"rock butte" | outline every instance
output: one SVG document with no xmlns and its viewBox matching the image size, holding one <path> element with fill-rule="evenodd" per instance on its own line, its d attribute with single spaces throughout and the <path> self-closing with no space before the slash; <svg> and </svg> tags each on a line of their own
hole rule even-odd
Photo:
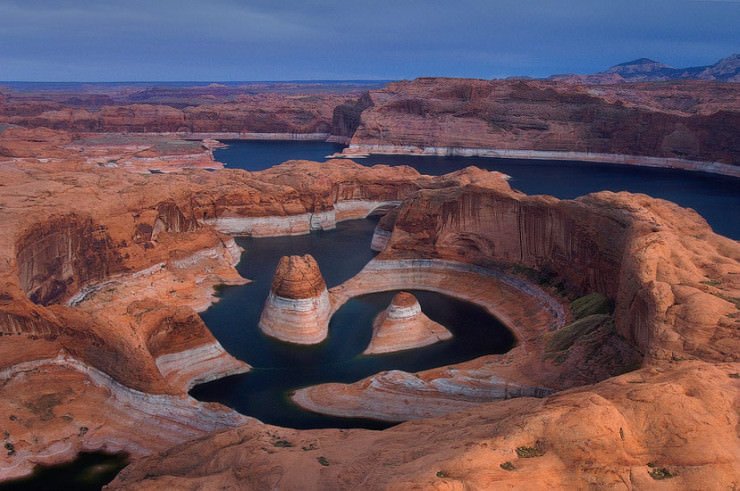
<svg viewBox="0 0 740 491">
<path fill-rule="evenodd" d="M 515 487 L 574 488 L 582 485 L 652 487 L 654 469 L 666 469 L 673 477 L 663 482 L 670 488 L 723 488 L 736 483 L 736 401 L 738 361 L 737 306 L 731 299 L 739 297 L 740 244 L 714 234 L 696 213 L 664 201 L 627 193 L 599 193 L 570 201 L 513 192 L 501 175 L 468 169 L 443 178 L 450 186 L 428 186 L 404 200 L 385 251 L 354 278 L 330 291 L 334 310 L 356 294 L 415 286 L 456 295 L 487 307 L 516 333 L 519 343 L 511 352 L 416 374 L 385 372 L 355 384 L 329 384 L 297 392 L 295 399 L 325 413 L 334 408 L 340 414 L 416 419 L 385 431 L 341 430 L 294 431 L 243 427 L 182 446 L 170 454 L 141 460 L 125 469 L 112 485 L 113 489 L 170 487 L 185 488 L 199 482 L 229 487 L 243 481 L 232 471 L 242 468 L 254 488 L 278 486 L 284 489 L 317 489 L 335 486 L 383 489 L 438 488 L 453 482 L 476 488 Z M 591 330 L 580 331 L 575 309 L 567 308 L 548 284 L 559 285 L 579 295 L 596 291 L 614 300 L 614 314 L 588 314 Z M 551 272 L 539 287 L 527 278 L 537 269 Z M 294 448 L 258 451 L 276 440 L 290 441 Z M 506 398 L 510 389 L 513 395 L 537 395 L 490 403 L 493 398 Z M 220 456 L 202 463 L 198 456 L 215 452 Z M 511 461 L 515 472 L 499 466 Z M 571 390 L 547 396 L 554 388 Z"/>
<path fill-rule="evenodd" d="M 537 81 L 473 81 L 421 79 L 396 85 L 309 115 L 312 98 L 266 97 L 266 105 L 284 104 L 289 118 L 260 124 L 248 108 L 216 103 L 221 89 L 196 96 L 210 102 L 189 110 L 154 104 L 117 103 L 97 94 L 83 96 L 86 114 L 51 98 L 0 94 L 0 406 L 6 455 L 0 461 L 0 481 L 30 473 L 34 465 L 65 462 L 83 450 L 128 451 L 136 460 L 111 483 L 110 489 L 275 488 L 289 489 L 602 488 L 732 489 L 739 486 L 737 453 L 740 296 L 740 243 L 715 234 L 696 212 L 642 195 L 604 192 L 569 200 L 515 193 L 501 175 L 470 168 L 434 179 L 407 168 L 363 167 L 348 161 L 292 162 L 262 172 L 202 171 L 198 167 L 219 167 L 210 154 L 213 143 L 183 140 L 183 135 L 84 134 L 80 131 L 161 131 L 175 129 L 243 132 L 245 120 L 258 132 L 330 133 L 356 144 L 491 148 L 629 154 L 738 162 L 733 131 L 737 126 L 738 85 L 700 82 L 587 86 Z M 373 291 L 429 289 L 474 302 L 495 315 L 515 333 L 518 344 L 510 352 L 417 373 L 384 372 L 352 384 L 326 384 L 299 390 L 293 398 L 310 410 L 407 422 L 382 432 L 359 430 L 293 430 L 271 427 L 216 404 L 200 403 L 186 394 L 194 383 L 250 369 L 226 353 L 196 313 L 214 301 L 214 285 L 245 283 L 234 268 L 241 254 L 231 235 L 284 235 L 331 227 L 337 221 L 386 212 L 395 205 L 398 212 L 383 219 L 374 248 L 383 252 L 355 277 L 329 291 L 331 313 L 352 297 Z M 639 139 L 630 132 L 637 126 L 646 130 Z"/>
<path fill-rule="evenodd" d="M 373 322 L 373 334 L 369 345 L 363 354 L 381 354 L 426 346 L 451 338 L 452 334 L 443 326 L 433 321 L 423 314 L 418 301 L 413 295 L 407 292 L 399 292 L 393 298 L 388 308 L 379 314 Z"/>
<path fill-rule="evenodd" d="M 18 158 L 0 165 L 2 232 L 0 238 L 0 372 L 5 383 L 0 387 L 0 414 L 13 416 L 2 424 L 15 453 L 0 462 L 0 481 L 27 474 L 35 464 L 54 464 L 72 459 L 80 450 L 124 450 L 136 457 L 251 420 L 222 406 L 197 402 L 186 394 L 194 384 L 249 370 L 249 365 L 228 355 L 195 312 L 206 309 L 215 299 L 215 285 L 246 283 L 234 268 L 242 253 L 233 238 L 207 224 L 210 217 L 268 217 L 262 228 L 269 235 L 270 220 L 334 209 L 335 205 L 350 203 L 339 219 L 364 217 L 369 207 L 354 204 L 396 202 L 431 180 L 410 169 L 368 168 L 340 160 L 327 164 L 295 162 L 257 174 L 225 170 L 221 173 L 190 171 L 165 175 L 139 173 L 77 161 L 75 151 L 57 147 L 63 158 L 45 163 Z M 307 221 L 303 233 L 311 230 Z"/>
<path fill-rule="evenodd" d="M 287 342 L 299 344 L 316 344 L 324 340 L 328 333 L 328 327 L 331 308 L 327 287 L 316 260 L 310 255 L 302 256 L 284 256 L 280 260 L 274 276 L 271 288 L 259 321 L 259 327 L 265 334 Z"/>
</svg>

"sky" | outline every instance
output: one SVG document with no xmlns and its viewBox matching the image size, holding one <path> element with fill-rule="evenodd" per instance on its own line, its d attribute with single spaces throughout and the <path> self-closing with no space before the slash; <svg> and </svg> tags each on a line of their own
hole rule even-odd
<svg viewBox="0 0 740 491">
<path fill-rule="evenodd" d="M 590 73 L 643 56 L 678 67 L 706 65 L 740 50 L 740 0 L 317 0 L 311 1 L 275 0 L 0 0 L 0 81 L 240 81 L 263 80 L 374 80 L 407 79 L 423 76 L 449 76 L 491 78 L 522 75 L 539 77 L 562 73 Z"/>
</svg>

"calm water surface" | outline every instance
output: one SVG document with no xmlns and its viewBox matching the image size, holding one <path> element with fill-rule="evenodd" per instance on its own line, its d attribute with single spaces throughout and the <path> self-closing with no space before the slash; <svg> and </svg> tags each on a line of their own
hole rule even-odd
<svg viewBox="0 0 740 491">
<path fill-rule="evenodd" d="M 128 457 L 124 454 L 107 454 L 98 452 L 92 453 L 82 452 L 73 462 L 52 466 L 38 467 L 30 477 L 0 484 L 0 491 L 54 491 L 61 490 L 92 491 L 99 490 L 105 485 L 112 481 L 120 470 L 128 464 Z"/>
<path fill-rule="evenodd" d="M 222 140 L 227 147 L 214 150 L 214 158 L 225 164 L 227 168 L 240 168 L 252 171 L 263 170 L 288 160 L 300 159 L 324 162 L 326 156 L 342 151 L 343 145 L 323 142 L 307 141 L 228 140 Z"/>
<path fill-rule="evenodd" d="M 593 192 L 604 190 L 642 193 L 669 200 L 699 212 L 717 232 L 737 240 L 740 239 L 740 179 L 686 171 L 593 163 L 558 161 L 451 157 L 387 156 L 380 155 L 356 160 L 365 166 L 383 163 L 391 165 L 410 165 L 425 174 L 440 175 L 473 165 L 486 169 L 499 171 L 511 176 L 511 186 L 528 194 L 548 194 L 563 199 L 570 199 Z M 324 161 L 326 156 L 341 150 L 342 146 L 317 142 L 275 142 L 231 141 L 228 149 L 216 152 L 216 157 L 230 167 L 258 170 L 280 163 L 288 159 L 304 159 Z"/>
<path fill-rule="evenodd" d="M 289 401 L 288 395 L 297 388 L 324 382 L 352 382 L 386 369 L 415 371 L 462 361 L 485 354 L 505 352 L 513 345 L 513 337 L 502 325 L 475 306 L 430 292 L 414 292 L 428 316 L 449 328 L 455 335 L 454 339 L 430 347 L 393 354 L 369 357 L 361 355 L 370 338 L 372 318 L 388 304 L 394 292 L 369 295 L 349 301 L 332 319 L 328 341 L 313 347 L 303 347 L 277 342 L 262 335 L 256 325 L 277 263 L 282 255 L 312 253 L 316 258 L 330 287 L 355 275 L 372 257 L 369 244 L 375 222 L 364 220 L 340 224 L 338 230 L 297 237 L 240 240 L 247 251 L 238 270 L 255 282 L 244 286 L 223 288 L 221 301 L 202 314 L 204 319 L 226 350 L 255 367 L 252 372 L 197 386 L 191 393 L 200 400 L 219 401 L 268 423 L 298 428 L 335 427 L 353 427 L 384 428 L 387 424 L 373 421 L 327 417 L 302 411 Z M 566 200 L 601 190 L 638 192 L 669 200 L 698 211 L 717 232 L 740 240 L 740 179 L 686 171 L 578 162 L 449 157 L 372 156 L 356 161 L 362 164 L 410 165 L 425 174 L 439 175 L 472 165 L 509 174 L 512 186 L 528 194 L 548 194 Z M 73 463 L 41 469 L 31 479 L 0 485 L 0 490 L 98 489 L 110 480 L 126 462 L 126 457 L 84 453 Z M 261 170 L 291 159 L 325 161 L 326 156 L 342 150 L 342 145 L 318 142 L 248 141 L 225 141 L 230 146 L 214 151 L 215 157 L 229 168 Z"/>
<path fill-rule="evenodd" d="M 453 331 L 454 339 L 423 348 L 379 356 L 362 356 L 371 338 L 373 318 L 389 304 L 394 292 L 372 294 L 353 299 L 343 306 L 331 320 L 327 341 L 315 346 L 302 346 L 279 342 L 262 334 L 257 325 L 279 259 L 284 255 L 311 253 L 316 259 L 330 288 L 355 275 L 374 256 L 369 248 L 375 221 L 359 220 L 340 223 L 335 231 L 317 232 L 305 236 L 238 240 L 246 251 L 238 268 L 241 274 L 254 281 L 248 285 L 223 288 L 221 301 L 202 314 L 203 319 L 228 352 L 254 366 L 253 371 L 198 386 L 190 393 L 198 399 L 221 402 L 267 423 L 296 428 L 354 427 L 383 428 L 390 425 L 375 421 L 328 417 L 301 410 L 288 399 L 294 389 L 325 382 L 353 382 L 384 370 L 398 369 L 412 372 L 463 361 L 487 354 L 507 352 L 513 345 L 514 337 L 504 326 L 479 307 L 434 292 L 414 291 L 426 315 Z"/>
</svg>

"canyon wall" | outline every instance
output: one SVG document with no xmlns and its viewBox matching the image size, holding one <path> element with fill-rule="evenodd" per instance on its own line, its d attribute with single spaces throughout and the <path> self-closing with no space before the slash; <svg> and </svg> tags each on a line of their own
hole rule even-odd
<svg viewBox="0 0 740 491">
<path fill-rule="evenodd" d="M 77 215 L 51 217 L 35 226 L 18 239 L 16 247 L 17 252 L 16 259 L 18 266 L 21 286 L 32 301 L 44 305 L 56 302 L 88 282 L 98 281 L 122 269 L 122 261 L 104 227 L 95 225 L 89 217 L 84 218 Z"/>
<path fill-rule="evenodd" d="M 77 105 L 70 104 L 69 99 L 56 100 L 47 94 L 34 96 L 10 96 L 0 103 L 0 123 L 8 123 L 30 128 L 41 127 L 72 132 L 133 132 L 246 133 L 329 134 L 332 128 L 332 120 L 335 107 L 352 102 L 354 96 L 340 93 L 334 94 L 297 95 L 263 94 L 241 95 L 236 98 L 215 96 L 210 99 L 195 97 L 188 99 L 188 91 L 183 91 L 177 101 L 167 104 L 157 103 L 156 99 L 137 102 L 110 103 L 98 106 L 101 101 L 84 99 Z"/>
<path fill-rule="evenodd" d="M 588 154 L 610 154 L 626 156 L 649 156 L 737 164 L 740 160 L 740 149 L 735 129 L 740 125 L 740 88 L 735 84 L 703 82 L 677 82 L 662 84 L 629 84 L 589 86 L 548 81 L 444 79 L 426 78 L 389 84 L 385 89 L 371 91 L 347 153 L 421 153 L 454 154 L 477 149 L 539 151 L 557 158 L 557 153 L 582 153 L 585 160 Z"/>
<path fill-rule="evenodd" d="M 616 301 L 616 330 L 645 354 L 665 358 L 682 353 L 716 361 L 734 359 L 722 342 L 710 348 L 697 339 L 706 336 L 718 337 L 731 345 L 733 319 L 725 316 L 734 308 L 731 294 L 715 291 L 712 278 L 723 277 L 736 268 L 739 255 L 736 242 L 714 234 L 699 214 L 669 202 L 629 193 L 600 192 L 572 200 L 559 200 L 544 196 L 528 196 L 515 192 L 496 174 L 468 168 L 458 174 L 470 183 L 458 187 L 422 190 L 402 204 L 391 237 L 379 258 L 438 257 L 482 264 L 489 262 L 512 266 L 537 280 L 576 294 L 599 292 Z M 681 328 L 676 327 L 676 313 L 700 298 L 708 307 L 707 312 L 693 321 L 693 330 L 680 322 Z M 702 257 L 725 258 L 708 265 Z"/>
<path fill-rule="evenodd" d="M 263 86 L 251 90 L 220 87 L 150 89 L 142 91 L 110 89 L 110 93 L 69 93 L 9 91 L 0 103 L 0 124 L 11 124 L 27 128 L 43 128 L 72 133 L 146 133 L 179 132 L 196 135 L 221 134 L 220 138 L 324 139 L 349 144 L 346 154 L 381 153 L 489 156 L 520 158 L 588 160 L 643 165 L 665 165 L 693 169 L 692 162 L 704 163 L 696 169 L 713 172 L 712 163 L 738 164 L 740 153 L 735 129 L 740 125 L 740 90 L 735 83 L 687 80 L 683 81 L 584 84 L 568 80 L 496 80 L 421 78 L 410 81 L 396 82 L 379 89 L 362 92 L 340 87 L 313 94 L 295 87 L 284 93 Z M 4 150 L 0 141 L 0 155 L 14 150 Z"/>
</svg>

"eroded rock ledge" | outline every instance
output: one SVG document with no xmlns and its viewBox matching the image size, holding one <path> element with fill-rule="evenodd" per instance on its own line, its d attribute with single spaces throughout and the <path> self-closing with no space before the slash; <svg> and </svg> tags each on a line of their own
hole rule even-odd
<svg viewBox="0 0 740 491">
<path fill-rule="evenodd" d="M 20 363 L 0 371 L 0 378 L 4 381 L 0 390 L 0 408 L 8 420 L 2 424 L 9 435 L 5 440 L 13 443 L 14 454 L 0 461 L 0 481 L 29 474 L 36 464 L 54 464 L 73 459 L 79 451 L 102 450 L 109 452 L 126 452 L 136 458 L 167 449 L 173 445 L 218 431 L 246 424 L 253 420 L 215 404 L 204 404 L 184 395 L 153 394 L 135 390 L 121 384 L 106 374 L 66 354 L 61 354 L 55 357 Z M 29 429 L 37 438 L 25 439 Z"/>
<path fill-rule="evenodd" d="M 87 383 L 79 377 L 58 376 L 58 364 L 47 364 L 62 352 L 72 361 L 104 375 L 127 390 L 188 401 L 194 408 L 188 417 L 205 429 L 224 428 L 216 416 L 225 413 L 233 424 L 244 421 L 241 416 L 225 408 L 196 415 L 202 405 L 184 395 L 194 384 L 249 370 L 249 365 L 228 355 L 195 312 L 205 310 L 215 299 L 215 286 L 245 283 L 234 268 L 242 253 L 233 239 L 208 225 L 209 219 L 226 216 L 282 218 L 334 209 L 338 220 L 388 210 L 428 180 L 409 168 L 391 171 L 381 167 L 368 171 L 355 163 L 339 162 L 324 164 L 296 162 L 258 174 L 230 170 L 222 173 L 188 172 L 177 175 L 138 175 L 115 168 L 81 168 L 77 161 L 40 164 L 16 159 L 3 165 L 0 176 L 10 192 L 2 193 L 3 227 L 0 243 L 0 369 L 15 384 L 3 386 L 3 414 L 12 414 L 29 424 L 12 425 L 9 442 L 15 450 L 0 480 L 28 472 L 34 462 L 55 463 L 70 459 L 79 450 L 106 449 L 103 439 L 92 439 L 92 434 L 62 423 L 55 432 L 46 432 L 48 425 L 36 424 L 26 405 L 49 407 L 42 413 L 53 425 L 72 409 L 67 394 L 74 390 L 80 408 L 96 408 L 95 393 L 79 389 Z M 124 425 L 105 421 L 118 413 L 102 411 L 95 420 L 109 427 L 109 438 L 129 443 L 135 457 L 205 434 L 178 430 L 167 433 L 148 432 L 151 442 L 139 446 Z M 34 384 L 24 374 L 29 362 L 44 384 Z M 62 453 L 55 450 L 71 438 L 80 441 Z M 78 419 L 89 418 L 82 409 Z"/>
<path fill-rule="evenodd" d="M 423 177 L 410 169 L 364 168 L 349 162 L 292 163 L 261 173 L 230 172 L 140 176 L 115 169 L 79 170 L 78 164 L 13 163 L 0 169 L 1 182 L 13 191 L 2 196 L 4 234 L 0 234 L 0 368 L 7 383 L 0 385 L 2 413 L 16 416 L 7 423 L 16 454 L 8 457 L 2 478 L 26 473 L 34 462 L 52 463 L 67 460 L 79 449 L 127 448 L 138 456 L 181 443 L 166 454 L 139 461 L 122 474 L 113 486 L 184 488 L 196 484 L 235 486 L 247 479 L 257 487 L 410 486 L 433 487 L 449 479 L 484 488 L 506 483 L 562 487 L 627 483 L 641 488 L 653 484 L 647 463 L 671 470 L 677 487 L 730 487 L 736 483 L 735 427 L 738 423 L 732 395 L 737 391 L 740 244 L 716 235 L 695 212 L 641 195 L 600 193 L 569 201 L 514 193 L 501 175 L 470 169 L 438 178 Z M 403 202 L 381 256 L 367 267 L 377 278 L 362 273 L 330 293 L 332 311 L 360 292 L 417 288 L 421 284 L 484 304 L 483 289 L 460 289 L 461 277 L 481 282 L 497 293 L 494 313 L 516 333 L 519 343 L 509 354 L 416 374 L 390 373 L 334 390 L 348 397 L 340 408 L 380 417 L 394 411 L 396 420 L 415 417 L 398 402 L 408 399 L 412 408 L 432 407 L 432 415 L 463 408 L 450 416 L 404 424 L 387 432 L 345 431 L 294 432 L 252 423 L 187 445 L 182 442 L 246 421 L 231 410 L 190 400 L 184 391 L 204 373 L 187 367 L 211 367 L 220 374 L 247 367 L 227 361 L 213 363 L 215 341 L 194 311 L 211 302 L 214 284 L 243 282 L 233 267 L 238 253 L 232 239 L 208 225 L 209 218 L 278 217 L 320 212 L 350 201 Z M 614 302 L 613 326 L 552 344 L 553 335 L 577 332 L 557 290 L 579 294 L 599 293 Z M 542 389 L 572 389 L 546 398 L 484 403 L 494 393 L 543 396 Z M 48 226 L 67 219 L 71 230 L 83 231 L 67 247 Z M 105 266 L 106 275 L 96 276 L 77 265 L 83 250 Z M 300 443 L 308 450 L 271 444 L 276 435 Z M 140 408 L 163 428 L 152 429 L 134 408 Z M 168 409 L 158 413 L 142 400 L 151 397 Z M 143 396 L 119 395 L 124 404 L 100 402 L 131 390 Z M 110 386 L 95 385 L 93 372 L 111 380 Z M 517 447 L 541 456 L 529 459 L 517 457 Z M 70 366 L 51 363 L 62 351 Z M 521 473 L 498 467 L 500 461 L 525 471 Z M 315 401 L 328 401 L 319 386 Z M 642 368 L 619 376 L 636 363 Z"/>
</svg>

